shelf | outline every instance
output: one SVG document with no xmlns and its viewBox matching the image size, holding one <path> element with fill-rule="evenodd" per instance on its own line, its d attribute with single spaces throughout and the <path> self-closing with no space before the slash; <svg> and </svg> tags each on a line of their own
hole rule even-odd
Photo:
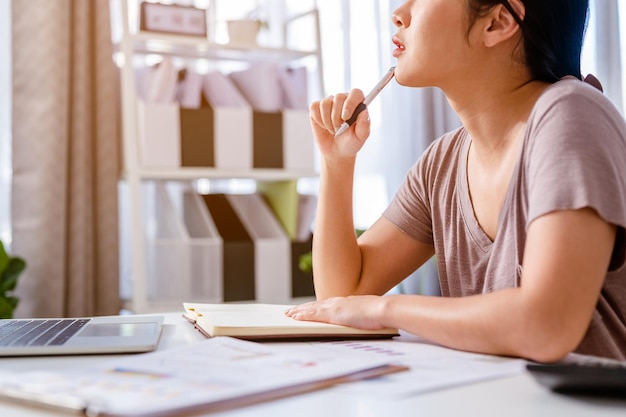
<svg viewBox="0 0 626 417">
<path fill-rule="evenodd" d="M 152 55 L 171 57 L 177 67 L 196 65 L 197 72 L 201 73 L 222 67 L 220 61 L 224 62 L 224 67 L 235 68 L 242 63 L 255 63 L 268 62 L 283 66 L 292 63 L 312 69 L 308 60 L 316 61 L 315 69 L 318 79 L 319 97 L 324 95 L 323 65 L 320 47 L 319 14 L 315 10 L 285 19 L 280 47 L 267 47 L 247 44 L 217 43 L 205 37 L 135 30 L 129 11 L 131 7 L 130 0 L 121 0 L 121 39 L 115 42 L 115 60 L 121 71 L 122 124 L 124 169 L 121 176 L 128 202 L 124 209 L 125 231 L 130 247 L 125 251 L 129 264 L 122 272 L 130 290 L 124 304 L 127 309 L 136 313 L 155 311 L 176 311 L 182 307 L 182 301 L 193 300 L 193 294 L 178 302 L 179 294 L 171 298 L 177 302 L 169 303 L 170 298 L 152 294 L 148 285 L 156 285 L 148 278 L 154 278 L 155 258 L 154 246 L 147 246 L 146 232 L 160 225 L 165 237 L 169 236 L 167 219 L 174 216 L 148 217 L 151 210 L 165 213 L 164 209 L 149 192 L 149 183 L 165 181 L 175 190 L 179 184 L 168 183 L 201 180 L 253 180 L 259 185 L 266 183 L 279 187 L 281 182 L 289 182 L 304 178 L 319 178 L 314 161 L 314 140 L 310 141 L 311 149 L 291 146 L 296 139 L 303 139 L 298 126 L 309 129 L 307 112 L 296 115 L 291 111 L 282 123 L 283 164 L 267 163 L 251 157 L 253 153 L 247 144 L 254 137 L 252 129 L 234 129 L 220 132 L 213 140 L 214 151 L 218 142 L 231 138 L 229 152 L 215 153 L 213 162 L 184 160 L 169 152 L 176 146 L 176 134 L 182 146 L 182 133 L 179 114 L 175 108 L 169 115 L 178 119 L 178 129 L 163 122 L 165 117 L 158 113 L 152 116 L 159 118 L 159 123 L 149 124 L 156 129 L 147 133 L 143 109 L 137 93 L 137 69 L 157 64 Z M 314 50 L 294 50 L 287 47 L 287 26 L 296 20 L 309 15 L 313 16 L 315 25 L 313 33 L 316 45 Z M 172 252 L 190 253 L 189 248 L 196 248 L 207 235 L 191 236 L 187 225 L 180 223 L 184 219 L 185 207 L 180 205 L 183 215 L 171 235 L 182 239 L 173 240 Z M 176 279 L 192 276 L 194 261 L 186 256 L 174 256 L 173 261 L 166 266 L 176 268 Z M 190 165 L 214 165 L 218 167 L 178 167 L 183 163 Z M 252 161 L 258 166 L 284 166 L 284 168 L 254 168 Z M 207 274 L 201 271 L 193 278 L 200 279 Z M 291 281 L 291 286 L 297 289 L 300 283 Z M 243 150 L 236 138 L 246 143 Z M 258 134 L 256 138 L 261 142 L 265 135 Z M 270 140 L 279 134 L 272 130 Z M 219 300 L 224 294 L 214 294 Z M 203 266 L 208 257 L 202 256 Z M 293 196 L 291 182 L 288 189 Z M 146 154 L 147 149 L 157 152 Z M 163 289 L 168 286 L 159 281 Z M 194 126 L 193 132 L 201 130 Z M 216 1 L 210 1 L 214 8 Z"/>
<path fill-rule="evenodd" d="M 265 181 L 275 181 L 295 179 L 307 177 L 317 177 L 319 174 L 313 171 L 299 171 L 280 169 L 263 169 L 239 170 L 218 168 L 186 167 L 177 167 L 175 168 L 141 168 L 136 171 L 139 177 L 146 180 L 190 180 L 202 178 L 203 179 L 223 179 L 227 178 L 246 179 L 251 179 Z M 127 177 L 127 172 L 124 172 L 122 176 Z"/>
<path fill-rule="evenodd" d="M 133 45 L 134 53 L 143 54 L 162 54 L 195 58 L 252 62 L 257 61 L 288 62 L 315 55 L 317 51 L 304 51 L 281 48 L 273 48 L 250 45 L 222 44 L 211 42 L 204 38 L 180 35 L 175 35 L 150 32 L 139 32 L 128 36 Z"/>
</svg>

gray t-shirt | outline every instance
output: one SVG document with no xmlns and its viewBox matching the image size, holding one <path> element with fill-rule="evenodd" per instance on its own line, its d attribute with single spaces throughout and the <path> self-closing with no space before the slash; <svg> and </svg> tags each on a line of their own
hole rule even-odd
<svg viewBox="0 0 626 417">
<path fill-rule="evenodd" d="M 626 268 L 623 263 L 626 256 L 625 232 L 626 228 L 626 125 L 622 116 L 598 90 L 577 80 L 562 80 L 548 87 L 537 101 L 528 121 L 523 142 L 499 218 L 496 239 L 492 242 L 479 225 L 474 214 L 469 194 L 466 165 L 470 140 L 464 127 L 446 134 L 431 145 L 411 170 L 383 216 L 415 239 L 434 246 L 443 296 L 457 297 L 490 292 L 519 286 L 527 231 L 531 221 L 552 211 L 590 207 L 597 211 L 602 218 L 618 227 L 618 234 L 611 262 L 591 324 L 576 352 L 622 359 L 626 359 Z"/>
</svg>

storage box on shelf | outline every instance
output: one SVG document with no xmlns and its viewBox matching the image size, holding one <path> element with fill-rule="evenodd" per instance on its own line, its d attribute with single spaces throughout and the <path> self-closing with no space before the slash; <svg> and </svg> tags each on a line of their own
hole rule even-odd
<svg viewBox="0 0 626 417">
<path fill-rule="evenodd" d="M 174 301 L 187 297 L 191 292 L 191 259 L 189 247 L 189 237 L 185 228 L 175 211 L 163 187 L 158 184 L 143 184 L 144 194 L 146 241 L 146 272 L 147 296 L 149 300 Z"/>
<path fill-rule="evenodd" d="M 223 301 L 223 241 L 213 221 L 207 212 L 200 197 L 196 193 L 186 188 L 182 195 L 182 216 L 190 239 L 189 244 L 191 255 L 191 261 L 190 276 L 192 293 L 187 295 L 186 299 L 205 300 L 212 300 L 206 302 L 216 302 Z"/>
<path fill-rule="evenodd" d="M 144 181 L 141 186 L 142 199 L 143 237 L 145 246 L 146 300 L 156 309 L 179 305 L 182 300 L 192 300 L 204 302 L 222 302 L 222 240 L 200 197 L 196 193 L 186 192 L 191 187 L 186 183 L 157 181 Z M 128 225 L 125 221 L 120 232 L 127 239 Z M 122 263 L 125 267 L 129 260 L 123 255 Z M 124 293 L 128 296 L 130 291 L 125 284 Z M 121 200 L 126 204 L 127 197 L 122 195 Z M 122 276 L 129 276 L 124 270 Z"/>
<path fill-rule="evenodd" d="M 215 108 L 209 106 L 197 109 L 183 109 L 176 103 L 147 103 L 138 99 L 138 114 L 139 132 L 138 143 L 141 166 L 147 169 L 191 167 L 241 170 L 253 173 L 254 169 L 274 169 L 288 172 L 315 174 L 314 145 L 307 111 L 289 109 L 273 113 L 256 112 L 248 108 Z"/>
<path fill-rule="evenodd" d="M 131 1 L 121 0 L 122 37 L 117 49 L 121 66 L 124 171 L 123 176 L 130 215 L 129 225 L 131 261 L 130 272 L 132 283 L 127 307 L 134 312 L 141 312 L 180 308 L 181 301 L 198 300 L 210 302 L 227 299 L 224 278 L 225 242 L 200 196 L 187 192 L 178 197 L 161 184 L 155 187 L 154 219 L 158 223 L 152 231 L 146 223 L 146 196 L 141 192 L 143 183 L 155 181 L 190 181 L 201 179 L 246 178 L 261 181 L 282 181 L 315 176 L 314 147 L 306 110 L 289 110 L 267 113 L 246 109 L 206 105 L 198 109 L 186 109 L 175 103 L 156 103 L 142 100 L 137 93 L 137 58 L 152 55 L 173 57 L 177 59 L 209 62 L 236 61 L 241 63 L 272 62 L 284 64 L 306 58 L 315 59 L 319 87 L 323 94 L 322 63 L 319 42 L 319 23 L 316 9 L 285 21 L 285 28 L 303 16 L 311 16 L 315 21 L 317 47 L 310 51 L 297 51 L 283 47 L 273 48 L 218 44 L 207 39 L 178 35 L 133 31 L 129 16 Z M 293 252 L 294 242 L 287 240 L 288 252 L 277 271 L 280 278 L 274 283 L 258 277 L 268 275 L 271 254 L 267 248 L 273 247 L 280 252 L 284 251 L 285 242 L 277 230 L 255 224 L 249 206 L 259 205 L 258 197 L 228 197 L 258 243 L 259 253 L 266 253 L 267 260 L 255 261 L 255 298 L 269 302 L 287 302 L 290 297 L 311 295 L 312 283 L 304 277 L 304 290 L 294 289 Z M 311 244 L 304 241 L 304 250 Z M 276 121 L 267 125 L 268 119 Z"/>
<path fill-rule="evenodd" d="M 288 303 L 291 298 L 291 256 L 290 239 L 259 194 L 227 195 L 228 201 L 252 239 L 254 246 L 254 269 L 255 301 L 267 303 Z"/>
<path fill-rule="evenodd" d="M 142 185 L 146 242 L 147 300 L 156 306 L 179 305 L 182 301 L 209 302 L 253 301 L 268 303 L 288 304 L 295 297 L 313 297 L 311 274 L 305 275 L 294 269 L 301 254 L 311 250 L 311 238 L 300 241 L 290 239 L 266 201 L 260 193 L 237 194 L 217 194 L 199 195 L 188 182 L 150 181 Z"/>
<path fill-rule="evenodd" d="M 248 171 L 252 169 L 252 139 L 252 113 L 250 109 L 240 108 L 220 108 L 206 107 L 195 109 L 183 109 L 176 103 L 148 103 L 138 100 L 138 122 L 140 126 L 139 147 L 141 158 L 141 166 L 148 169 L 189 167 L 202 168 L 234 169 Z"/>
</svg>

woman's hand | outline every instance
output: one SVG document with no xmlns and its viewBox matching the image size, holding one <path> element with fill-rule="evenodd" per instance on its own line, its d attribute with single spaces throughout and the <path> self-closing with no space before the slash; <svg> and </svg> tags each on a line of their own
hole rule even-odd
<svg viewBox="0 0 626 417">
<path fill-rule="evenodd" d="M 307 303 L 290 308 L 285 313 L 287 316 L 297 320 L 324 322 L 369 330 L 381 329 L 387 327 L 393 327 L 383 324 L 386 296 L 361 295 L 363 296 L 336 297 L 324 300 Z"/>
<path fill-rule="evenodd" d="M 364 99 L 363 91 L 354 88 L 349 94 L 341 93 L 334 96 L 329 96 L 320 101 L 313 102 L 310 107 L 310 121 L 314 136 L 322 155 L 329 157 L 355 157 L 370 134 L 370 128 L 369 115 L 367 109 L 359 114 L 356 121 L 351 128 L 335 139 L 335 133 L 344 122 L 351 117 L 355 109 Z"/>
</svg>

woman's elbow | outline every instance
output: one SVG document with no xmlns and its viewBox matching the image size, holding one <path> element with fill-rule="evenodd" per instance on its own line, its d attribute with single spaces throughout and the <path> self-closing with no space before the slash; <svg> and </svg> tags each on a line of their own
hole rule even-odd
<svg viewBox="0 0 626 417">
<path fill-rule="evenodd" d="M 557 340 L 556 342 L 541 346 L 530 348 L 521 353 L 520 356 L 531 361 L 542 363 L 552 363 L 557 362 L 565 358 L 573 349 L 568 345 Z"/>
<path fill-rule="evenodd" d="M 516 342 L 518 347 L 516 355 L 536 362 L 545 363 L 557 362 L 563 359 L 577 348 L 585 334 L 586 328 L 581 330 L 580 326 L 548 325 L 545 323 L 527 324 L 524 330 L 519 333 L 520 336 Z"/>
</svg>

